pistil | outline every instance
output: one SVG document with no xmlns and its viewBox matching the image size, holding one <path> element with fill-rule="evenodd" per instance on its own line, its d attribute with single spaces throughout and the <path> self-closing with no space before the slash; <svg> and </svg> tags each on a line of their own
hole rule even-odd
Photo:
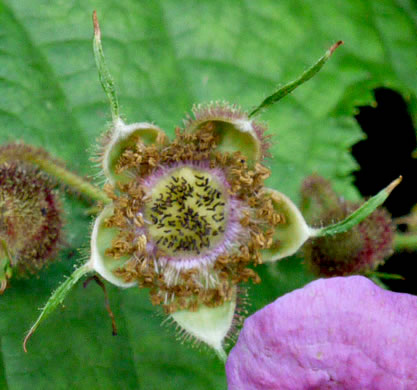
<svg viewBox="0 0 417 390">
<path fill-rule="evenodd" d="M 161 177 L 151 190 L 151 201 L 146 203 L 144 212 L 145 220 L 149 221 L 148 232 L 160 251 L 169 256 L 180 256 L 181 258 L 203 254 L 218 244 L 222 239 L 226 227 L 228 214 L 227 203 L 227 193 L 224 186 L 225 180 L 219 176 L 217 172 L 206 170 L 191 166 L 182 166 L 171 169 Z"/>
</svg>

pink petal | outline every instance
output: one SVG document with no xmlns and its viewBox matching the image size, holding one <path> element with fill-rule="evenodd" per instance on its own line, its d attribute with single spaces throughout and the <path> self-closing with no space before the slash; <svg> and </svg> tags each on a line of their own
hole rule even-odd
<svg viewBox="0 0 417 390">
<path fill-rule="evenodd" d="M 230 353 L 226 366 L 229 390 L 341 389 L 382 390 L 417 389 L 417 297 L 383 290 L 366 278 L 361 276 L 317 280 L 300 289 L 285 295 L 247 319 L 237 343 Z"/>
</svg>

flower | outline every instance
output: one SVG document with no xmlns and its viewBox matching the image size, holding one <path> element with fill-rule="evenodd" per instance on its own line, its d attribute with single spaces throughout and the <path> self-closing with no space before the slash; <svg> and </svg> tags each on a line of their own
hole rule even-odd
<svg viewBox="0 0 417 390">
<path fill-rule="evenodd" d="M 388 211 L 384 208 L 379 208 L 349 231 L 337 235 L 311 238 L 303 247 L 304 258 L 310 269 L 318 276 L 345 276 L 351 274 L 365 273 L 376 270 L 393 251 L 393 242 L 395 229 Z M 358 203 L 350 202 L 341 197 L 333 190 L 329 181 L 315 174 L 308 177 L 304 180 L 301 190 L 302 200 L 301 211 L 308 222 L 313 226 L 328 224 L 345 218 L 361 205 Z"/>
<path fill-rule="evenodd" d="M 263 163 L 268 151 L 268 142 L 264 127 L 236 107 L 225 104 L 211 104 L 194 108 L 192 117 L 187 118 L 183 129 L 176 128 L 176 138 L 171 142 L 160 128 L 148 123 L 125 124 L 119 118 L 105 139 L 102 155 L 102 166 L 110 184 L 106 190 L 113 203 L 104 208 L 94 225 L 91 243 L 91 266 L 108 281 L 122 287 L 130 287 L 136 284 L 149 290 L 151 302 L 164 308 L 165 312 L 190 333 L 222 353 L 222 341 L 232 326 L 238 293 L 238 284 L 251 280 L 259 284 L 260 278 L 252 267 L 265 262 L 274 261 L 294 253 L 309 236 L 310 230 L 295 205 L 283 194 L 265 187 L 264 182 L 271 173 Z"/>
<path fill-rule="evenodd" d="M 118 100 L 113 81 L 105 63 L 98 20 L 94 11 L 94 53 L 101 83 L 109 99 L 112 116 L 112 127 L 104 138 L 100 162 L 107 181 L 105 193 L 90 186 L 88 192 L 105 204 L 92 229 L 90 259 L 71 274 L 54 292 L 24 339 L 23 347 L 25 351 L 28 340 L 40 324 L 62 301 L 78 280 L 90 271 L 95 271 L 108 281 L 120 287 L 138 286 L 149 289 L 151 303 L 161 305 L 169 316 L 181 329 L 181 334 L 205 343 L 214 349 L 222 360 L 227 360 L 222 343 L 238 322 L 240 309 L 237 304 L 240 284 L 249 280 L 259 283 L 260 279 L 253 268 L 261 263 L 272 262 L 292 254 L 311 236 L 330 235 L 346 231 L 361 221 L 383 202 L 400 180 L 392 183 L 345 220 L 335 225 L 319 229 L 310 228 L 293 202 L 280 192 L 264 187 L 264 181 L 271 175 L 264 163 L 269 145 L 264 126 L 252 118 L 282 98 L 315 75 L 322 67 L 342 41 L 337 42 L 311 67 L 295 80 L 281 87 L 248 114 L 233 106 L 218 103 L 193 107 L 193 117 L 187 117 L 182 128 L 176 128 L 175 139 L 170 141 L 161 129 L 150 123 L 125 124 L 120 117 Z M 84 181 L 78 188 L 86 188 Z"/>
<path fill-rule="evenodd" d="M 12 162 L 0 164 L 0 294 L 5 290 L 13 273 L 19 276 L 35 273 L 52 259 L 56 252 L 61 239 L 61 229 L 62 225 L 60 207 L 56 194 L 52 189 L 53 185 L 50 179 L 36 168 L 21 162 L 12 161 Z M 2 147 L 2 153 L 6 147 Z"/>
<path fill-rule="evenodd" d="M 417 330 L 417 297 L 383 290 L 363 276 L 351 276 L 317 280 L 280 298 L 248 318 L 245 322 L 237 343 L 230 353 L 226 366 L 229 390 L 256 390 L 347 389 L 351 390 L 360 389 L 386 390 L 391 389 L 417 389 L 417 342 L 415 337 Z"/>
<path fill-rule="evenodd" d="M 310 69 L 295 80 L 277 90 L 248 114 L 226 103 L 216 103 L 194 106 L 192 117 L 187 117 L 182 128 L 176 128 L 175 139 L 170 141 L 161 129 L 150 123 L 125 124 L 120 118 L 119 107 L 113 81 L 105 63 L 97 15 L 93 12 L 95 58 L 103 88 L 109 98 L 113 120 L 112 127 L 104 139 L 102 151 L 101 164 L 108 183 L 106 190 L 112 202 L 104 208 L 94 224 L 91 242 L 91 257 L 85 269 L 93 269 L 110 282 L 121 287 L 137 286 L 149 289 L 151 303 L 162 306 L 166 313 L 190 336 L 209 345 L 225 360 L 223 341 L 234 327 L 239 317 L 237 304 L 240 284 L 249 280 L 259 284 L 260 278 L 253 268 L 262 263 L 272 262 L 295 253 L 311 235 L 334 234 L 333 229 L 311 229 L 293 202 L 280 192 L 265 187 L 264 183 L 271 173 L 264 163 L 269 145 L 265 127 L 252 118 L 282 98 L 317 73 L 343 41 L 336 42 Z M 373 207 L 389 194 L 382 191 Z M 362 211 L 370 210 L 366 207 L 357 214 L 363 219 Z M 337 231 L 347 231 L 344 226 Z"/>
</svg>

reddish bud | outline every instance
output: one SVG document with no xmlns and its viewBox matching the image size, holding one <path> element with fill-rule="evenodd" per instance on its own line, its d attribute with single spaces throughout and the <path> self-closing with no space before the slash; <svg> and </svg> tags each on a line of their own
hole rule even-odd
<svg viewBox="0 0 417 390">
<path fill-rule="evenodd" d="M 347 232 L 334 235 L 310 239 L 304 246 L 304 255 L 310 269 L 319 276 L 333 276 L 357 274 L 375 270 L 392 252 L 394 229 L 390 215 L 386 209 L 380 207 L 360 223 Z M 330 182 L 317 175 L 313 175 L 305 179 L 301 189 L 302 199 L 302 205 L 301 209 L 307 221 L 314 226 L 322 226 L 337 222 L 345 218 L 361 205 L 360 204 L 347 201 L 340 197 L 333 191 Z"/>
<path fill-rule="evenodd" d="M 13 273 L 21 276 L 37 272 L 42 267 L 55 255 L 60 241 L 62 224 L 60 207 L 51 180 L 37 169 L 31 166 L 16 162 L 0 164 L 0 286 L 0 292 L 6 288 L 7 281 Z"/>
</svg>

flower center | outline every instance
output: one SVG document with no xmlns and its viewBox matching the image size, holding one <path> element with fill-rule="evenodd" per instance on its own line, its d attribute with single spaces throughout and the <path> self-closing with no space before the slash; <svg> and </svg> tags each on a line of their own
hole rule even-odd
<svg viewBox="0 0 417 390">
<path fill-rule="evenodd" d="M 222 182 L 226 183 L 217 171 L 186 166 L 175 168 L 163 174 L 152 187 L 151 194 L 151 201 L 146 204 L 144 212 L 145 219 L 150 222 L 148 229 L 149 234 L 158 248 L 167 255 L 182 256 L 200 255 L 214 246 L 223 238 L 228 212 L 226 205 L 227 197 L 225 186 Z"/>
</svg>

